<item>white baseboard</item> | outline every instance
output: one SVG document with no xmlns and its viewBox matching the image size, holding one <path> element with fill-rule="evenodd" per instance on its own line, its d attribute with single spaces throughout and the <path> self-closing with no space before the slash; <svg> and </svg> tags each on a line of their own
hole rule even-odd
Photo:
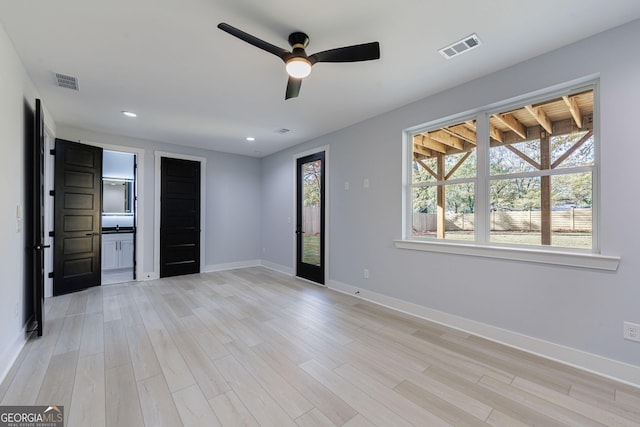
<svg viewBox="0 0 640 427">
<path fill-rule="evenodd" d="M 136 281 L 145 281 L 154 280 L 159 278 L 159 274 L 155 272 L 144 272 L 144 273 L 136 278 Z"/>
<path fill-rule="evenodd" d="M 12 367 L 25 345 L 27 341 L 25 337 L 25 330 L 23 329 L 16 335 L 12 341 L 8 344 L 0 355 L 0 384 L 2 383 Z"/>
<path fill-rule="evenodd" d="M 264 267 L 275 271 L 289 276 L 294 276 L 294 269 L 290 267 L 288 267 L 268 261 L 264 260 L 260 260 L 260 265 Z"/>
<path fill-rule="evenodd" d="M 557 344 L 461 317 L 436 310 L 374 292 L 359 288 L 336 281 L 330 280 L 327 286 L 333 290 L 347 294 L 408 314 L 471 334 L 518 349 L 583 370 L 616 380 L 640 388 L 640 366 L 632 365 L 573 348 Z"/>
<path fill-rule="evenodd" d="M 218 264 L 205 266 L 202 272 L 212 272 L 243 268 L 253 267 L 261 265 L 259 260 L 246 260 L 248 261 L 243 261 L 228 263 Z"/>
</svg>

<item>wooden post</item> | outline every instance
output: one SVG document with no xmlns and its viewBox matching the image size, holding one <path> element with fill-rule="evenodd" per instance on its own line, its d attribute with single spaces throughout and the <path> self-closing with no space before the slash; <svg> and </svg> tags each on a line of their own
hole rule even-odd
<svg viewBox="0 0 640 427">
<path fill-rule="evenodd" d="M 437 230 L 437 239 L 445 239 L 445 186 L 440 184 L 437 188 L 437 222 L 436 226 Z M 444 154 L 439 153 L 437 157 L 437 179 L 440 181 L 444 181 L 445 177 L 445 167 Z"/>
<path fill-rule="evenodd" d="M 551 176 L 541 176 L 541 245 L 551 245 L 552 218 L 551 215 Z M 551 165 L 550 139 L 548 133 L 542 130 L 540 137 L 540 146 L 541 154 L 540 158 L 541 170 L 549 170 Z"/>
</svg>

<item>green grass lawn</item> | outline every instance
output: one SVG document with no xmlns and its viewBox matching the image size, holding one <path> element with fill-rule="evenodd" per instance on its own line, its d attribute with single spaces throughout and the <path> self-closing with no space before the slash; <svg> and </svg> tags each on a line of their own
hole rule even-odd
<svg viewBox="0 0 640 427">
<path fill-rule="evenodd" d="M 302 261 L 307 264 L 318 265 L 320 264 L 320 236 L 311 235 L 307 236 L 305 235 L 303 239 L 303 256 Z"/>
</svg>

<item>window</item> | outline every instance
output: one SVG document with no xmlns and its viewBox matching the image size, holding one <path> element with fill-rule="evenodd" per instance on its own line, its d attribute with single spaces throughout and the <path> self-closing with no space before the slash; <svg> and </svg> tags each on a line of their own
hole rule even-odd
<svg viewBox="0 0 640 427">
<path fill-rule="evenodd" d="M 433 241 L 446 240 L 489 245 L 543 247 L 594 251 L 597 247 L 594 230 L 595 180 L 597 173 L 597 130 L 594 124 L 594 84 L 482 110 L 455 120 L 444 120 L 407 132 L 408 149 L 411 154 L 407 167 L 407 225 L 406 235 L 407 239 Z"/>
<path fill-rule="evenodd" d="M 469 120 L 430 130 L 426 130 L 412 135 L 413 145 L 412 180 L 412 234 L 418 237 L 460 240 L 474 240 L 476 168 L 476 141 L 475 120 Z"/>
</svg>

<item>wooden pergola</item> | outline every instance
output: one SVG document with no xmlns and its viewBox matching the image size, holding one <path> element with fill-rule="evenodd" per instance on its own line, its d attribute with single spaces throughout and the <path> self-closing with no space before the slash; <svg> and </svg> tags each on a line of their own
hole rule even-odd
<svg viewBox="0 0 640 427">
<path fill-rule="evenodd" d="M 503 146 L 508 149 L 538 170 L 551 170 L 556 168 L 590 138 L 593 134 L 593 89 L 584 92 L 522 107 L 514 110 L 492 115 L 489 121 L 490 147 Z M 429 131 L 413 135 L 413 160 L 439 181 L 447 181 L 468 158 L 476 147 L 476 124 L 474 120 Z M 541 232 L 543 245 L 551 245 L 551 176 L 541 176 Z M 577 132 L 587 132 L 583 136 L 554 161 L 551 161 L 550 138 Z M 437 188 L 437 238 L 445 238 L 445 186 L 440 184 Z M 532 140 L 540 140 L 540 162 L 536 161 L 511 145 Z M 466 153 L 449 171 L 445 171 L 445 157 L 450 155 Z M 424 160 L 436 158 L 436 170 L 429 167 Z"/>
</svg>

